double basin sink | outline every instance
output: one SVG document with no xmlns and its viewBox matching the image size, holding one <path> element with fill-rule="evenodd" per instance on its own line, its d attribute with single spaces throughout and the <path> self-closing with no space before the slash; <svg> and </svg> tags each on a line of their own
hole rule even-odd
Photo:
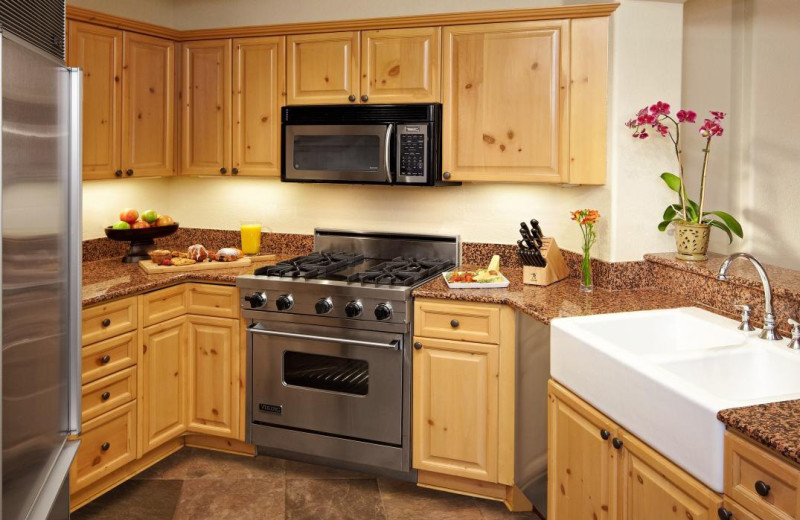
<svg viewBox="0 0 800 520">
<path fill-rule="evenodd" d="M 586 401 L 714 490 L 721 493 L 723 489 L 723 443 L 725 426 L 716 419 L 717 412 L 723 409 L 800 398 L 800 353 L 787 349 L 785 341 L 767 341 L 737 330 L 738 322 L 697 307 L 555 319 L 551 323 L 551 376 Z"/>
</svg>

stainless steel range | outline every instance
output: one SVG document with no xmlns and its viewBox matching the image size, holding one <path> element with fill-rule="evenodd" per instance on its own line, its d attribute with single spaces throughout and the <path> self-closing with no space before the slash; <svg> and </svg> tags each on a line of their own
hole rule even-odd
<svg viewBox="0 0 800 520">
<path fill-rule="evenodd" d="M 238 277 L 244 317 L 248 320 L 247 407 L 246 440 L 275 453 L 412 479 L 410 445 L 412 290 L 458 263 L 461 243 L 457 236 L 438 236 L 315 230 L 314 253 L 255 270 L 255 274 Z"/>
</svg>

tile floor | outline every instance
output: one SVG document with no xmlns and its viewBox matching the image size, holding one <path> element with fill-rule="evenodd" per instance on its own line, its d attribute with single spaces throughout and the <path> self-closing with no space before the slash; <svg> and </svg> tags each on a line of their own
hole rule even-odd
<svg viewBox="0 0 800 520">
<path fill-rule="evenodd" d="M 424 520 L 537 519 L 533 513 L 510 514 L 501 503 L 419 488 L 411 483 L 263 456 L 252 458 L 190 448 L 185 448 L 77 511 L 71 516 L 72 520 L 250 520 L 306 520 Z"/>
</svg>

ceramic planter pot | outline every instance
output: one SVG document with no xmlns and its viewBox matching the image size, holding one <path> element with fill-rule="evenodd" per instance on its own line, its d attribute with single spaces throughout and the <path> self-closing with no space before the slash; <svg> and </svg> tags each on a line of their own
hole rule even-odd
<svg viewBox="0 0 800 520">
<path fill-rule="evenodd" d="M 710 226 L 705 224 L 681 221 L 675 223 L 675 234 L 677 253 L 679 259 L 691 261 L 698 261 L 707 260 L 707 255 L 710 233 Z"/>
</svg>

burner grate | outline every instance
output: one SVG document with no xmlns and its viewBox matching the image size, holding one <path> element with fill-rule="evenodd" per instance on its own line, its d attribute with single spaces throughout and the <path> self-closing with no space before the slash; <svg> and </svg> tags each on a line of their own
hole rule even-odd
<svg viewBox="0 0 800 520">
<path fill-rule="evenodd" d="M 364 284 L 409 286 L 419 281 L 444 271 L 454 266 L 452 262 L 439 259 L 424 259 L 398 257 L 393 260 L 381 263 L 365 271 L 351 275 L 347 279 L 347 283 L 358 282 Z"/>
<path fill-rule="evenodd" d="M 255 270 L 255 275 L 312 279 L 340 270 L 346 267 L 360 263 L 364 260 L 364 256 L 351 253 L 340 253 L 316 252 L 309 255 L 297 257 L 280 262 L 273 266 L 266 266 Z"/>
</svg>

